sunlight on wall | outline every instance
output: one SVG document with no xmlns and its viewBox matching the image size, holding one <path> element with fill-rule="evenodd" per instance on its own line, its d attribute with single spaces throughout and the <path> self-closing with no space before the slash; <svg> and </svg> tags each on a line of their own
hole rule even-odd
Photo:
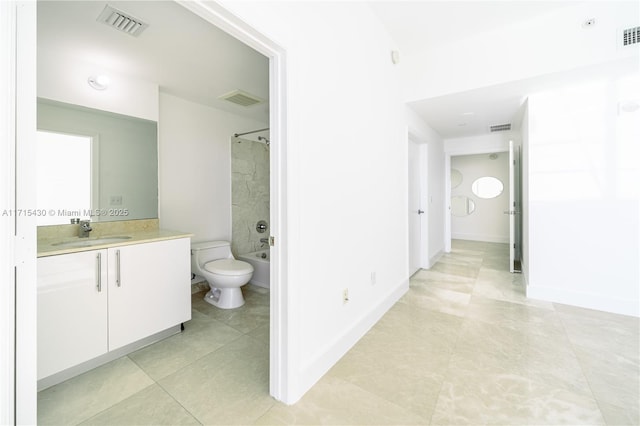
<svg viewBox="0 0 640 426">
<path fill-rule="evenodd" d="M 617 197 L 624 199 L 640 199 L 640 169 L 639 165 L 640 157 L 640 76 L 633 76 L 619 81 L 617 85 L 616 96 L 618 103 L 616 126 L 617 144 L 616 167 L 617 171 L 616 182 Z"/>
<path fill-rule="evenodd" d="M 532 178 L 530 186 L 530 200 L 594 200 L 613 197 L 628 199 L 638 196 L 639 167 L 638 162 L 640 131 L 640 111 L 628 112 L 621 110 L 620 105 L 635 99 L 640 99 L 640 80 L 636 75 L 622 80 L 603 80 L 588 84 L 535 95 L 536 108 L 531 125 L 532 144 L 530 148 L 530 170 Z"/>
</svg>

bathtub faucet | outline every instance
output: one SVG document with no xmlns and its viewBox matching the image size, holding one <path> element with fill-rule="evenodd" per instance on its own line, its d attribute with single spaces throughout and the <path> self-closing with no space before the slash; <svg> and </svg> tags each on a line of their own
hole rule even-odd
<svg viewBox="0 0 640 426">
<path fill-rule="evenodd" d="M 264 244 L 268 244 L 269 241 L 268 238 L 260 238 L 260 242 Z"/>
</svg>

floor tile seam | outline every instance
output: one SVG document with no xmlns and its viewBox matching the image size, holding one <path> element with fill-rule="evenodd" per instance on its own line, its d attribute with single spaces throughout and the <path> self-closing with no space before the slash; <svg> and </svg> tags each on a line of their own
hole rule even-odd
<svg viewBox="0 0 640 426">
<path fill-rule="evenodd" d="M 122 403 L 132 398 L 151 387 L 159 384 L 154 381 L 154 382 L 141 389 L 125 398 L 114 403 L 98 412 L 93 414 L 89 417 L 82 420 L 75 424 L 79 426 L 104 413 Z"/>
<path fill-rule="evenodd" d="M 589 378 L 584 366 L 580 359 L 576 350 L 576 346 L 570 337 L 569 332 L 562 317 L 559 312 L 555 308 L 554 304 L 554 313 L 560 322 L 571 351 L 576 360 L 583 377 L 589 388 L 589 393 L 591 397 L 596 403 L 598 407 L 600 414 L 604 421 L 604 416 L 599 399 L 594 391 L 592 382 Z"/>
<path fill-rule="evenodd" d="M 395 401 L 393 401 L 387 397 L 387 393 L 382 394 L 382 395 L 372 391 L 347 378 L 345 378 L 335 375 L 331 376 L 337 380 L 348 383 L 353 386 L 358 388 L 367 395 L 371 395 L 376 397 L 382 399 L 387 402 L 402 410 L 407 411 L 413 414 L 418 417 L 426 420 L 425 426 L 430 423 L 430 419 L 426 419 L 422 414 L 418 413 L 411 408 L 406 406 L 402 405 Z M 435 409 L 435 405 L 434 403 L 433 409 Z"/>
<path fill-rule="evenodd" d="M 169 390 L 164 387 L 161 383 L 157 382 L 158 387 L 163 391 L 174 401 L 181 407 L 195 420 L 201 425 L 206 425 L 199 418 L 180 402 Z"/>
<path fill-rule="evenodd" d="M 231 343 L 245 336 L 244 334 L 240 334 L 224 344 L 206 353 L 186 364 L 182 366 L 176 370 L 162 376 L 156 379 L 150 376 L 150 374 L 138 363 L 134 360 L 127 356 L 141 370 L 152 380 L 160 386 L 160 381 L 189 367 L 206 357 L 218 351 L 226 346 Z"/>
<path fill-rule="evenodd" d="M 267 349 L 270 347 L 269 343 L 264 343 L 261 339 L 248 333 L 244 335 L 261 345 L 266 347 Z"/>
<path fill-rule="evenodd" d="M 464 316 L 457 330 L 456 341 L 452 346 L 447 360 L 446 367 L 444 367 L 443 378 L 441 382 L 430 418 L 428 420 L 429 425 L 433 424 L 433 416 L 435 415 L 438 404 L 442 395 L 444 386 L 447 381 L 449 374 L 452 359 L 458 347 L 461 337 L 461 331 L 463 327 L 465 321 L 468 320 Z"/>
</svg>

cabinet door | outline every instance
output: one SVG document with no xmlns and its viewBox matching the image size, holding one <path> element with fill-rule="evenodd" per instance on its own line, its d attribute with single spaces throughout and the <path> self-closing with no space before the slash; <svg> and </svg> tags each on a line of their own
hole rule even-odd
<svg viewBox="0 0 640 426">
<path fill-rule="evenodd" d="M 107 250 L 99 250 L 38 258 L 37 265 L 37 298 L 38 314 L 37 343 L 38 379 L 44 378 L 60 371 L 96 357 L 107 352 Z"/>
<path fill-rule="evenodd" d="M 113 350 L 191 319 L 190 270 L 190 239 L 183 238 L 157 242 L 123 246 L 109 249 L 109 350 Z"/>
</svg>

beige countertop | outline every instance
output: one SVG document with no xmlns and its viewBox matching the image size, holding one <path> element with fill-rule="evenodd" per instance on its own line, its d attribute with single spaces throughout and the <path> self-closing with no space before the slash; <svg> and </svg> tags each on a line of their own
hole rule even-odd
<svg viewBox="0 0 640 426">
<path fill-rule="evenodd" d="M 143 230 L 130 230 L 123 232 L 118 232 L 111 235 L 106 235 L 92 236 L 88 238 L 71 237 L 43 238 L 37 240 L 37 256 L 42 257 L 72 253 L 121 246 L 144 243 L 166 240 L 192 237 L 194 234 L 177 231 L 162 229 L 145 229 Z M 128 239 L 119 241 L 103 242 L 99 241 L 114 237 L 131 237 Z M 79 243 L 84 245 L 80 247 L 71 245 L 64 245 L 64 243 Z M 91 241 L 97 241 L 93 245 Z"/>
</svg>

